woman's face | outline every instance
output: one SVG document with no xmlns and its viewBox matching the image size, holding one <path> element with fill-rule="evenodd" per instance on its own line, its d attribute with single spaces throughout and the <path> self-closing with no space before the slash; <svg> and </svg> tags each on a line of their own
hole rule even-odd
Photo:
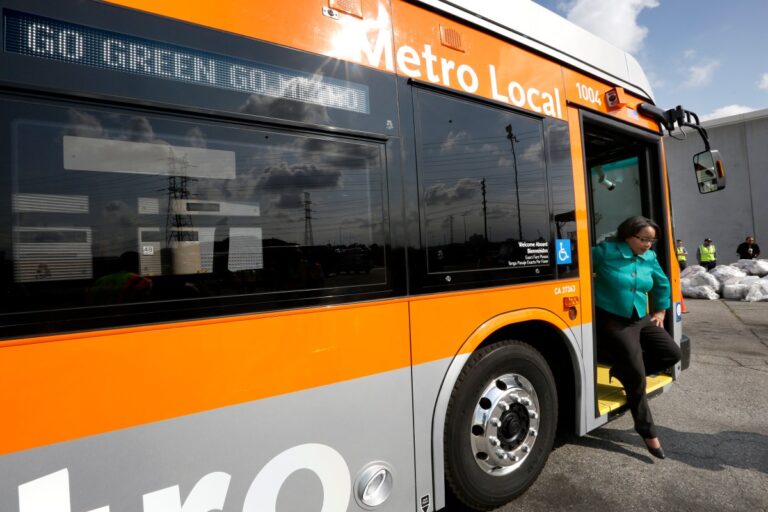
<svg viewBox="0 0 768 512">
<path fill-rule="evenodd" d="M 656 232 L 654 228 L 646 226 L 634 235 L 625 240 L 632 250 L 635 255 L 640 255 L 652 248 L 653 243 L 656 241 Z"/>
</svg>

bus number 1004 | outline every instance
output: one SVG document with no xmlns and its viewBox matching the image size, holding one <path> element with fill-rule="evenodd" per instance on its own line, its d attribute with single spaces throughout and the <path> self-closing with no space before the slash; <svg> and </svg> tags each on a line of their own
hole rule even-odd
<svg viewBox="0 0 768 512">
<path fill-rule="evenodd" d="M 593 88 L 586 85 L 580 83 L 576 83 L 576 87 L 578 92 L 578 95 L 581 100 L 584 100 L 597 105 L 602 105 L 602 103 L 599 92 Z"/>
</svg>

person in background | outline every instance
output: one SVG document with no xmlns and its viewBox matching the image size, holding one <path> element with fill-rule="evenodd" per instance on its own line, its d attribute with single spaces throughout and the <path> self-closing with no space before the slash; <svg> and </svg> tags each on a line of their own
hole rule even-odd
<svg viewBox="0 0 768 512">
<path fill-rule="evenodd" d="M 738 254 L 740 259 L 757 259 L 760 254 L 760 249 L 758 245 L 754 242 L 754 237 L 750 235 L 746 237 L 745 242 L 743 242 L 738 246 L 736 251 Z"/>
<path fill-rule="evenodd" d="M 716 247 L 710 238 L 705 238 L 702 245 L 699 246 L 697 252 L 697 257 L 700 265 L 706 268 L 709 271 L 716 267 Z"/>
<path fill-rule="evenodd" d="M 687 266 L 687 259 L 688 253 L 686 249 L 683 244 L 682 240 L 678 239 L 676 242 L 676 253 L 677 259 L 679 266 L 680 271 L 683 271 Z"/>
<path fill-rule="evenodd" d="M 592 249 L 595 293 L 598 359 L 612 363 L 609 378 L 617 377 L 624 387 L 636 430 L 643 439 L 649 452 L 657 458 L 665 458 L 655 427 L 646 395 L 646 375 L 662 372 L 675 365 L 681 358 L 681 350 L 664 327 L 665 314 L 671 303 L 669 280 L 660 266 L 652 247 L 661 229 L 654 221 L 641 216 L 635 216 L 627 219 L 619 225 L 615 238 L 603 241 Z M 649 315 L 648 292 L 652 299 Z"/>
</svg>

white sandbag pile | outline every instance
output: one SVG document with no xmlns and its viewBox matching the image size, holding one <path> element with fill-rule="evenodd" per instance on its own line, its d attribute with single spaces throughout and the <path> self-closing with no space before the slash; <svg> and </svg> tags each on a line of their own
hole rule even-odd
<svg viewBox="0 0 768 512">
<path fill-rule="evenodd" d="M 734 281 L 729 281 L 723 284 L 722 291 L 722 296 L 724 299 L 735 300 L 741 300 L 745 299 L 750 290 L 753 285 L 760 281 L 759 276 L 747 276 L 742 278 L 738 278 Z"/>
<path fill-rule="evenodd" d="M 746 277 L 747 273 L 734 266 L 728 265 L 719 265 L 710 271 L 709 274 L 716 278 L 720 285 L 724 285 L 726 282 L 741 278 Z"/>
<path fill-rule="evenodd" d="M 703 266 L 695 265 L 690 265 L 685 268 L 681 273 L 681 278 L 685 278 L 690 277 L 693 275 L 706 272 L 706 270 Z"/>
<path fill-rule="evenodd" d="M 681 286 L 684 297 L 714 300 L 720 297 L 731 300 L 758 301 L 768 301 L 768 260 L 740 260 L 732 265 L 720 265 L 708 272 L 702 266 L 694 265 L 686 268 L 681 274 Z"/>
<path fill-rule="evenodd" d="M 715 276 L 708 273 L 703 266 L 693 265 L 686 268 L 681 275 L 681 284 L 683 297 L 715 300 L 719 298 L 719 292 L 722 285 Z"/>
<path fill-rule="evenodd" d="M 768 302 L 768 278 L 762 278 L 755 284 L 750 288 L 744 300 L 750 302 L 754 302 L 761 301 Z"/>
<path fill-rule="evenodd" d="M 768 260 L 762 259 L 755 260 L 751 259 L 741 259 L 731 265 L 745 272 L 749 275 L 763 277 L 768 275 Z"/>
</svg>

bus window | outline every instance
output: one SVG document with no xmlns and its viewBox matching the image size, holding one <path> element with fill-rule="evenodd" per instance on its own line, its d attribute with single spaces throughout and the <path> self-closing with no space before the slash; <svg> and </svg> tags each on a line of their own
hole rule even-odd
<svg viewBox="0 0 768 512">
<path fill-rule="evenodd" d="M 542 121 L 504 110 L 492 108 L 430 92 L 418 90 L 416 94 L 417 118 L 417 154 L 421 171 L 421 193 L 423 201 L 428 273 L 454 277 L 458 272 L 504 269 L 517 277 L 553 275 L 548 204 L 542 200 L 547 194 Z M 467 279 L 484 279 L 476 276 Z"/>
<path fill-rule="evenodd" d="M 384 270 L 383 151 L 381 144 L 259 129 L 137 112 L 50 103 L 3 100 L 5 154 L 12 154 L 12 225 L 4 227 L 10 234 L 0 251 L 12 257 L 13 265 L 5 267 L 15 300 L 2 303 L 2 313 L 223 297 L 245 297 L 302 291 L 380 285 L 386 282 Z"/>
<path fill-rule="evenodd" d="M 625 219 L 642 210 L 639 182 L 639 160 L 637 156 L 596 165 L 590 169 L 590 177 L 595 213 L 595 231 L 597 243 L 613 235 L 617 226 Z"/>
<path fill-rule="evenodd" d="M 631 216 L 641 214 L 654 218 L 649 176 L 655 176 L 657 171 L 646 168 L 655 165 L 648 159 L 652 144 L 644 142 L 643 137 L 636 137 L 624 131 L 613 129 L 608 125 L 587 122 L 584 129 L 585 141 L 585 153 L 592 213 L 592 243 L 596 244 L 615 235 L 615 230 L 622 221 Z"/>
<path fill-rule="evenodd" d="M 545 143 L 551 200 L 551 214 L 554 221 L 556 250 L 554 258 L 556 262 L 558 278 L 573 277 L 578 277 L 577 227 L 575 213 L 573 170 L 570 150 L 569 131 L 566 123 L 550 119 L 544 119 Z M 563 251 L 564 247 L 570 250 L 563 259 Z"/>
</svg>

